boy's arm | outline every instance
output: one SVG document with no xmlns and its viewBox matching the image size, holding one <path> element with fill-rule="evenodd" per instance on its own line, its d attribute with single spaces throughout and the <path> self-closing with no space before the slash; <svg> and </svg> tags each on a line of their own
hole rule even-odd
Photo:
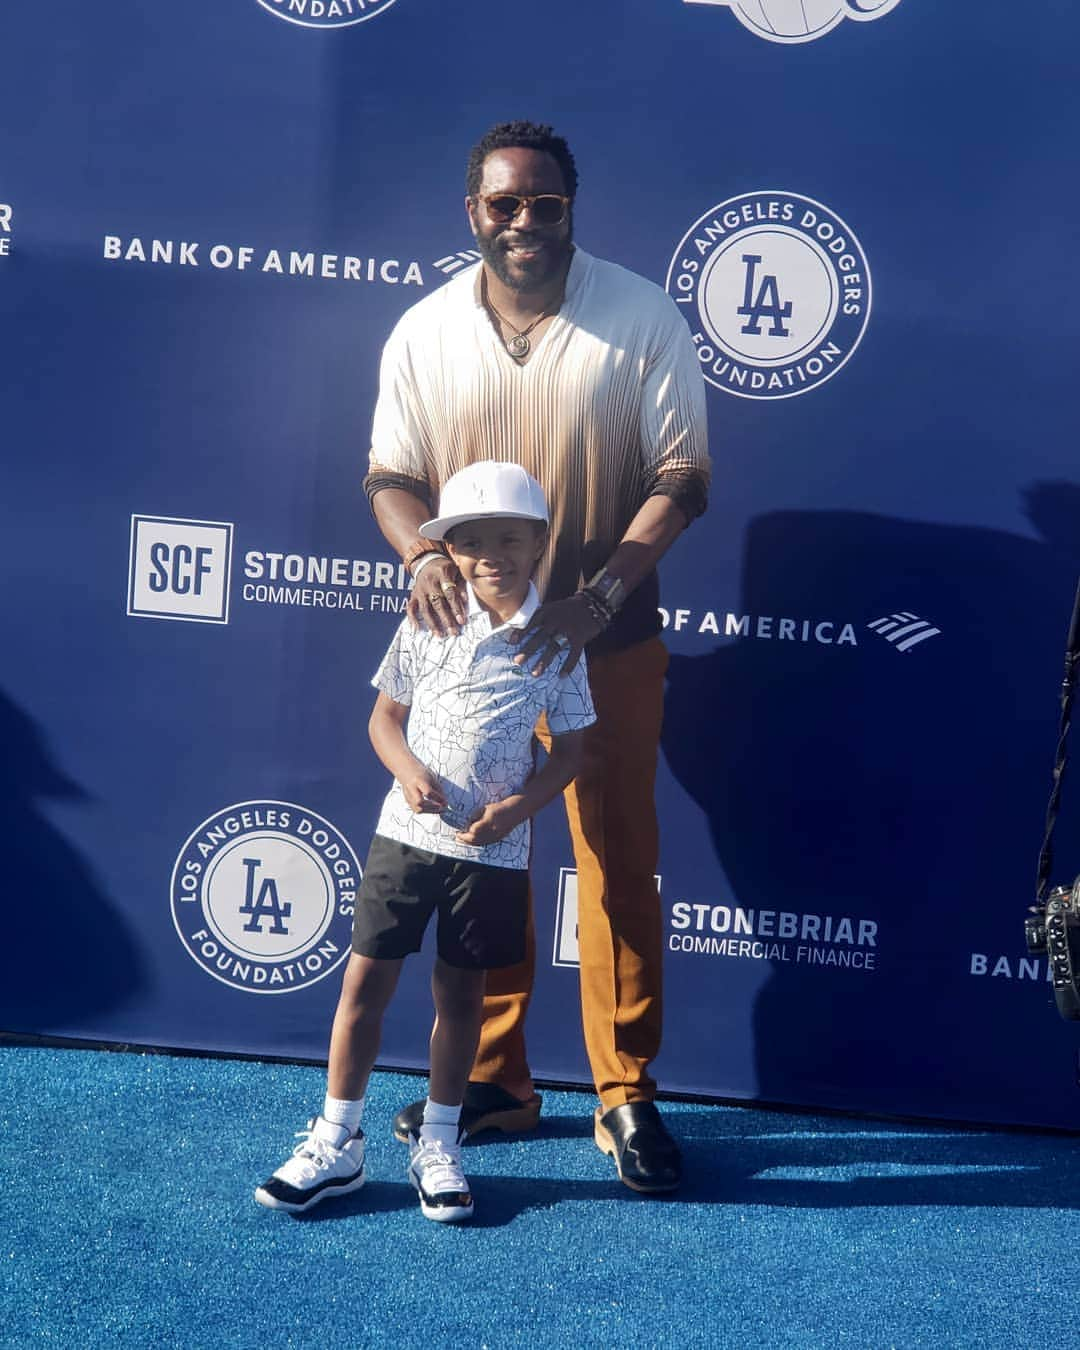
<svg viewBox="0 0 1080 1350">
<path fill-rule="evenodd" d="M 405 734 L 405 727 L 409 712 L 408 706 L 398 703 L 380 690 L 369 721 L 369 736 L 378 758 L 401 786 L 409 807 L 416 813 L 438 813 L 446 809 L 448 803 L 437 778 L 409 749 Z"/>
<path fill-rule="evenodd" d="M 506 837 L 513 829 L 532 816 L 563 790 L 579 772 L 583 752 L 584 730 L 574 730 L 552 737 L 551 751 L 542 767 L 527 780 L 520 791 L 498 802 L 489 804 L 467 829 L 455 835 L 459 842 L 472 845 L 489 845 Z"/>
</svg>

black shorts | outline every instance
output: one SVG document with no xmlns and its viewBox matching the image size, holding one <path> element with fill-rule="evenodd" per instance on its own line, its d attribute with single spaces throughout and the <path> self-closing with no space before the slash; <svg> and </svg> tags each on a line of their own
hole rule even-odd
<svg viewBox="0 0 1080 1350">
<path fill-rule="evenodd" d="M 383 960 L 399 959 L 418 951 L 433 910 L 438 912 L 437 951 L 446 964 L 463 969 L 489 969 L 517 964 L 525 959 L 529 881 L 527 870 L 500 867 L 445 856 L 375 835 L 370 849 L 356 903 L 352 943 L 353 953 Z"/>
</svg>

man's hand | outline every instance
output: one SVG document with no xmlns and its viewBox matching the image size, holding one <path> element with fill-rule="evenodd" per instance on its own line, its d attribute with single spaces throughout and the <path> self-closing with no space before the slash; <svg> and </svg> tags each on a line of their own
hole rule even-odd
<svg viewBox="0 0 1080 1350">
<path fill-rule="evenodd" d="M 408 805 L 413 812 L 439 814 L 447 808 L 448 802 L 436 777 L 421 768 L 407 777 L 399 780 Z"/>
<path fill-rule="evenodd" d="M 565 639 L 569 652 L 560 674 L 567 675 L 576 667 L 585 645 L 603 631 L 603 627 L 597 620 L 587 599 L 579 593 L 567 598 L 540 606 L 520 636 L 513 639 L 521 648 L 513 659 L 515 664 L 528 666 L 533 675 L 540 675 L 555 658 L 560 648 L 560 639 Z"/>
<path fill-rule="evenodd" d="M 456 838 L 459 843 L 476 846 L 484 846 L 496 843 L 504 838 L 526 818 L 514 797 L 503 801 L 489 804 L 476 815 L 465 830 L 457 833 Z"/>
<path fill-rule="evenodd" d="M 450 559 L 443 561 L 433 561 L 426 564 L 415 581 L 407 608 L 408 615 L 413 624 L 443 637 L 457 634 L 465 621 L 464 583 L 458 570 Z"/>
</svg>

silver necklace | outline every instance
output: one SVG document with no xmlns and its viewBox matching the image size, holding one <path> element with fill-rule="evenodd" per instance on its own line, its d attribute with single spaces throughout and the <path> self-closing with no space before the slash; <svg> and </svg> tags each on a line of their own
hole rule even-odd
<svg viewBox="0 0 1080 1350">
<path fill-rule="evenodd" d="M 531 344 L 528 335 L 541 321 L 557 312 L 558 306 L 553 309 L 546 309 L 523 329 L 518 329 L 497 310 L 490 298 L 484 277 L 483 282 L 483 300 L 494 317 L 503 325 L 511 330 L 513 334 L 509 339 L 503 338 L 504 347 L 511 356 L 520 360 L 525 358 L 531 350 Z"/>
</svg>

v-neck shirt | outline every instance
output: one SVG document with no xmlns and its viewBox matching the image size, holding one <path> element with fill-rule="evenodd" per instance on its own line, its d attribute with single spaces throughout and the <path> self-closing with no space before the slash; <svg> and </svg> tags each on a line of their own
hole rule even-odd
<svg viewBox="0 0 1080 1350">
<path fill-rule="evenodd" d="M 665 475 L 696 474 L 707 482 L 709 471 L 704 383 L 687 323 L 669 296 L 652 282 L 576 247 L 570 261 L 563 303 L 523 365 L 510 356 L 484 308 L 480 292 L 481 264 L 465 271 L 410 308 L 397 323 L 383 351 L 372 437 L 371 468 L 410 478 L 435 506 L 440 486 L 456 471 L 480 459 L 508 460 L 523 465 L 543 486 L 551 509 L 551 541 L 537 571 L 537 585 L 545 600 L 571 595 L 612 554 L 639 508 Z M 604 639 L 634 630 L 632 641 L 659 631 L 655 575 L 636 590 Z"/>
</svg>

